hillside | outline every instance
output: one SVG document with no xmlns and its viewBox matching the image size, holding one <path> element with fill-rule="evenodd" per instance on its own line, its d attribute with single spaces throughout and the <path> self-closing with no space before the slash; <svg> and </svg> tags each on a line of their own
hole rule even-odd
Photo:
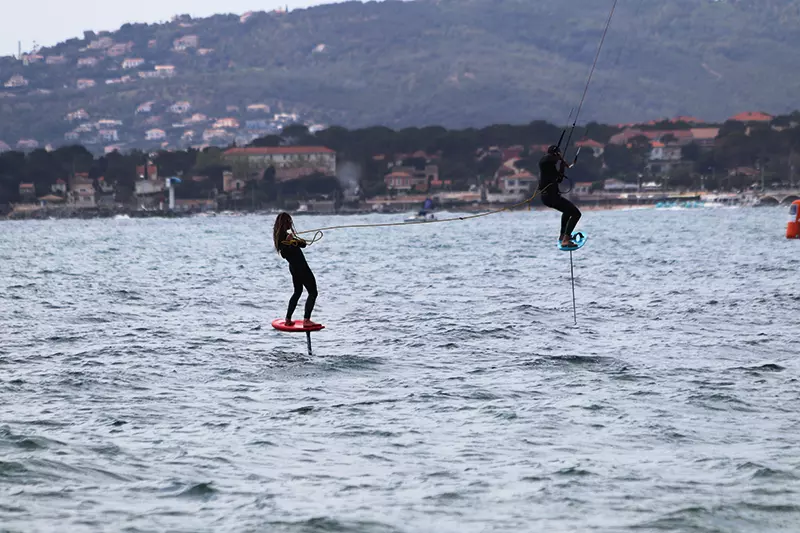
<svg viewBox="0 0 800 533">
<path fill-rule="evenodd" d="M 172 147 L 240 142 L 298 120 L 356 127 L 379 124 L 395 127 L 431 124 L 460 127 L 543 119 L 562 123 L 579 100 L 612 0 L 418 0 L 336 4 L 291 12 L 220 15 L 204 19 L 177 18 L 170 23 L 125 25 L 116 32 L 92 33 L 19 58 L 0 57 L 0 140 L 13 148 L 21 138 L 35 140 L 38 145 L 79 142 L 98 150 L 110 146 L 129 147 L 165 144 Z M 793 0 L 620 0 L 582 118 L 615 123 L 689 114 L 716 121 L 748 109 L 780 113 L 796 109 L 800 76 L 795 52 L 800 48 L 800 6 Z"/>
</svg>

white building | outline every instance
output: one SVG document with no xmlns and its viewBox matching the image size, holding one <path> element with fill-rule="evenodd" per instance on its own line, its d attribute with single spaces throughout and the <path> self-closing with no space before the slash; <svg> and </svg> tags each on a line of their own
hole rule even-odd
<svg viewBox="0 0 800 533">
<path fill-rule="evenodd" d="M 327 175 L 336 175 L 336 152 L 326 147 L 314 146 L 287 146 L 285 147 L 260 147 L 234 148 L 227 150 L 224 154 L 225 159 L 234 163 L 246 162 L 249 169 L 255 172 L 261 172 L 270 167 L 274 167 L 279 175 L 285 175 L 288 180 L 295 174 L 300 175 L 318 172 Z M 294 172 L 281 172 L 281 170 L 288 170 Z"/>
<path fill-rule="evenodd" d="M 162 140 L 166 138 L 166 133 L 164 130 L 155 128 L 157 129 L 151 129 L 147 131 L 145 135 L 145 139 L 151 141 Z"/>
</svg>

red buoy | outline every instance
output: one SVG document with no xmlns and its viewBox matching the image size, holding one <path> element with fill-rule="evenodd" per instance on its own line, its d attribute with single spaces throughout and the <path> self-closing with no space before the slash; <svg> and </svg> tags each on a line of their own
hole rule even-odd
<svg viewBox="0 0 800 533">
<path fill-rule="evenodd" d="M 787 225 L 786 234 L 786 238 L 800 238 L 800 200 L 795 200 L 790 207 L 790 218 Z"/>
</svg>

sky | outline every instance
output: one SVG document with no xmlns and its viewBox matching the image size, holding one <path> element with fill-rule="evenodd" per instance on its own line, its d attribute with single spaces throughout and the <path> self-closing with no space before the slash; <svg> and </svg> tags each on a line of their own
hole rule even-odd
<svg viewBox="0 0 800 533">
<path fill-rule="evenodd" d="M 334 0 L 125 0 L 118 1 L 78 0 L 39 0 L 31 4 L 18 0 L 2 0 L 3 12 L 0 18 L 0 56 L 16 54 L 18 41 L 22 41 L 22 52 L 32 50 L 34 42 L 41 46 L 50 46 L 74 37 L 83 38 L 83 30 L 115 30 L 127 22 L 143 22 L 152 23 L 170 20 L 175 14 L 187 14 L 198 17 L 224 13 L 241 14 L 250 11 L 267 11 L 288 5 L 289 9 L 303 8 L 321 4 L 334 3 Z"/>
</svg>

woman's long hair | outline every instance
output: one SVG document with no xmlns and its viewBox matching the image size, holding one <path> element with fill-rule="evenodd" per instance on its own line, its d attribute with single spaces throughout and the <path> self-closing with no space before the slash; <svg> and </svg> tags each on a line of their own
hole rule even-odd
<svg viewBox="0 0 800 533">
<path fill-rule="evenodd" d="M 280 245 L 287 237 L 289 230 L 294 230 L 292 217 L 287 212 L 281 212 L 277 217 L 274 225 L 273 236 L 274 244 L 276 251 L 280 251 Z"/>
</svg>

